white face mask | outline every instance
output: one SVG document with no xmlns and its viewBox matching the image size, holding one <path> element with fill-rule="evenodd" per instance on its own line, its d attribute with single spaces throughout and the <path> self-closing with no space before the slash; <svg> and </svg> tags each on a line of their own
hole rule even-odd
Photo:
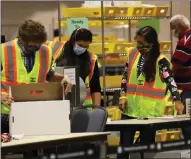
<svg viewBox="0 0 191 159">
<path fill-rule="evenodd" d="M 87 49 L 87 48 L 80 47 L 79 45 L 75 44 L 74 48 L 73 46 L 73 51 L 74 51 L 76 55 L 80 55 L 84 53 Z"/>
<path fill-rule="evenodd" d="M 179 38 L 179 36 L 176 32 L 175 34 L 175 30 L 172 30 L 172 34 L 175 38 Z"/>
</svg>

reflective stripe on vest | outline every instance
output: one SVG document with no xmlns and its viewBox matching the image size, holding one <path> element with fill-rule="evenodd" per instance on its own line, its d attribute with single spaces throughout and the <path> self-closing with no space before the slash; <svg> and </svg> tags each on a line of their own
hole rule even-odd
<svg viewBox="0 0 191 159">
<path fill-rule="evenodd" d="M 151 98 L 159 99 L 163 99 L 165 95 L 166 91 L 167 90 L 156 88 L 154 88 L 154 82 L 153 82 L 149 85 L 145 80 L 144 84 L 141 85 L 137 84 L 139 85 L 129 83 L 130 77 L 131 79 L 131 74 L 132 68 L 134 65 L 135 61 L 137 58 L 139 54 L 138 50 L 135 48 L 133 48 L 129 56 L 130 67 L 129 71 L 128 75 L 129 74 L 127 89 L 127 94 L 135 94 L 139 96 L 143 96 Z"/>
<path fill-rule="evenodd" d="M 147 86 L 145 83 L 144 86 L 139 86 L 132 84 L 128 84 L 128 87 L 127 94 L 131 94 L 131 95 L 135 94 L 141 96 L 150 97 L 148 98 L 163 99 L 165 95 L 165 93 L 166 91 L 161 89 L 160 91 L 160 89 L 156 89 L 152 87 L 152 88 Z"/>
<path fill-rule="evenodd" d="M 86 91 L 86 98 L 84 104 L 84 105 L 91 104 L 92 104 L 92 100 L 91 91 L 89 87 L 89 84 L 92 78 L 95 66 L 95 63 L 97 59 L 97 56 L 95 54 L 91 53 L 90 56 L 91 60 L 91 64 L 90 73 L 86 79 L 85 82 L 87 88 Z"/>
<path fill-rule="evenodd" d="M 4 94 L 9 94 L 9 85 L 5 84 L 1 82 L 1 93 Z"/>
<path fill-rule="evenodd" d="M 51 46 L 53 54 L 54 61 L 59 57 L 64 46 L 64 43 L 59 41 L 54 41 Z"/>
<path fill-rule="evenodd" d="M 133 117 L 143 117 L 160 116 L 164 113 L 165 99 L 166 88 L 166 84 L 161 81 L 159 72 L 159 68 L 158 61 L 164 56 L 160 56 L 157 60 L 156 71 L 156 76 L 153 82 L 149 83 L 146 82 L 143 74 L 140 74 L 138 78 L 137 77 L 137 67 L 139 60 L 140 54 L 136 48 L 134 50 L 133 48 L 129 54 L 129 67 L 127 89 L 128 109 L 126 108 L 123 113 Z"/>
<path fill-rule="evenodd" d="M 52 56 L 51 52 L 46 45 L 42 45 L 39 51 L 35 53 L 35 62 L 32 71 L 29 73 L 27 73 L 26 69 L 23 63 L 22 57 L 21 56 L 21 52 L 16 40 L 7 43 L 5 43 L 1 45 L 2 49 L 2 63 L 3 69 L 1 72 L 1 77 L 2 77 L 1 81 L 3 85 L 2 92 L 8 92 L 8 85 L 23 83 L 38 83 L 45 82 L 46 80 L 47 73 L 50 68 Z"/>
<path fill-rule="evenodd" d="M 11 85 L 25 83 L 37 83 L 44 82 L 46 81 L 46 77 L 51 65 L 52 59 L 52 51 L 47 46 L 43 45 L 41 47 L 39 51 L 35 53 L 35 60 L 33 68 L 31 72 L 27 74 L 27 71 L 23 63 L 23 61 L 20 48 L 17 43 L 17 39 L 7 43 L 1 44 L 1 54 L 3 70 L 1 72 L 1 85 L 2 85 L 1 89 L 1 93 L 4 94 L 8 94 L 9 92 L 9 86 Z M 9 114 L 9 110 L 5 105 L 1 104 L 1 109 L 3 114 Z"/>
</svg>

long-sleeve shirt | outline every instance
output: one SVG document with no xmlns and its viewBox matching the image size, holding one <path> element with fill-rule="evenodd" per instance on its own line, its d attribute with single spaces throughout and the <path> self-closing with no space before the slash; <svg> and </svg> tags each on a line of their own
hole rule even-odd
<svg viewBox="0 0 191 159">
<path fill-rule="evenodd" d="M 159 61 L 159 67 L 160 77 L 162 81 L 166 83 L 168 89 L 170 90 L 173 101 L 180 100 L 180 96 L 175 82 L 171 72 L 170 65 L 167 59 L 165 58 L 164 58 Z M 122 78 L 121 85 L 121 93 L 123 94 L 127 92 L 128 90 L 127 86 L 128 72 L 128 60 L 127 60 L 124 71 Z M 137 79 L 142 72 L 142 70 L 144 63 L 144 59 L 141 55 L 137 66 Z"/>
<path fill-rule="evenodd" d="M 191 30 L 187 30 L 182 37 L 180 37 L 178 42 L 174 53 L 172 57 L 171 61 L 173 65 L 173 71 L 175 80 L 179 89 L 184 90 L 191 90 Z"/>
</svg>

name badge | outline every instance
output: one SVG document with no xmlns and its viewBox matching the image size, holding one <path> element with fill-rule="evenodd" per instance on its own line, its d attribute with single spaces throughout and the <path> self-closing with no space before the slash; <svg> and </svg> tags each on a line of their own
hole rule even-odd
<svg viewBox="0 0 191 159">
<path fill-rule="evenodd" d="M 143 85 L 144 84 L 144 80 L 138 80 L 138 85 Z"/>
<path fill-rule="evenodd" d="M 36 78 L 32 77 L 31 76 L 30 81 L 32 83 L 36 81 Z"/>
</svg>

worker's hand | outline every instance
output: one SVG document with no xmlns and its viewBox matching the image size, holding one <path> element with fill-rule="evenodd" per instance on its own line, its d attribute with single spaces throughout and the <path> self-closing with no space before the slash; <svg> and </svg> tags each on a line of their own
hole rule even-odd
<svg viewBox="0 0 191 159">
<path fill-rule="evenodd" d="M 119 102 L 119 108 L 122 112 L 127 106 L 127 100 L 124 96 L 124 98 L 121 98 Z"/>
<path fill-rule="evenodd" d="M 67 93 L 71 90 L 72 86 L 72 84 L 69 78 L 67 78 L 69 77 L 65 75 L 61 82 L 61 84 L 65 89 L 65 90 L 64 94 L 67 95 Z"/>
<path fill-rule="evenodd" d="M 184 106 L 181 101 L 175 101 L 175 108 L 178 114 L 178 115 L 182 115 L 183 114 Z"/>
<path fill-rule="evenodd" d="M 13 98 L 11 96 L 10 98 L 8 94 L 1 94 L 1 103 L 5 105 L 6 107 L 10 109 L 11 103 L 13 102 Z"/>
</svg>

